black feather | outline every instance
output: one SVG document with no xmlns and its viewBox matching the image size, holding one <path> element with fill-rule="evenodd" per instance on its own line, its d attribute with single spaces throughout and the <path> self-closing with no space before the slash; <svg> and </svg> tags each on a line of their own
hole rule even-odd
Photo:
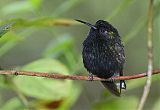
<svg viewBox="0 0 160 110">
<path fill-rule="evenodd" d="M 97 21 L 95 25 L 79 20 L 76 20 L 91 27 L 90 31 L 83 43 L 83 51 L 82 53 L 84 66 L 88 71 L 88 72 L 93 74 L 101 78 L 109 78 L 113 76 L 123 76 L 123 66 L 125 62 L 124 46 L 122 45 L 119 34 L 116 28 L 115 28 L 110 24 L 106 21 L 100 20 Z M 120 96 L 121 92 L 121 89 L 125 89 L 126 87 L 125 81 L 121 80 L 119 85 L 120 90 L 118 90 L 117 84 L 114 82 L 110 82 L 102 81 L 103 84 L 109 91 L 117 96 Z"/>
</svg>

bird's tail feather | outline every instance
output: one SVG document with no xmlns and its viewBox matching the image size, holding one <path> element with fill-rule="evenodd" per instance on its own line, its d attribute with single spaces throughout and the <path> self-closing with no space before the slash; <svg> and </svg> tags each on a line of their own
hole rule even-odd
<svg viewBox="0 0 160 110">
<path fill-rule="evenodd" d="M 120 87 L 119 86 L 120 90 L 117 88 L 117 84 L 113 83 L 115 82 L 107 81 L 101 81 L 105 88 L 107 88 L 110 92 L 116 96 L 120 97 L 121 93 L 121 89 L 126 89 L 126 85 L 124 80 L 121 80 L 119 85 Z"/>
</svg>

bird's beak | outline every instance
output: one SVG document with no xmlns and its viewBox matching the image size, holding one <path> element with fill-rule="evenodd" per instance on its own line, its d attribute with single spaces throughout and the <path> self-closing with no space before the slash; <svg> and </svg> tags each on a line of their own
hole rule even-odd
<svg viewBox="0 0 160 110">
<path fill-rule="evenodd" d="M 75 19 L 75 20 L 88 26 L 96 30 L 97 28 L 93 25 L 87 22 L 81 20 Z"/>
</svg>

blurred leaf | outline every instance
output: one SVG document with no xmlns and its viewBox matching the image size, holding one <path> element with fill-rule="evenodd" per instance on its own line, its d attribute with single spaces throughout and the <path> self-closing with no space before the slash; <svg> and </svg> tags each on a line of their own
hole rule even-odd
<svg viewBox="0 0 160 110">
<path fill-rule="evenodd" d="M 154 8 L 154 16 L 157 18 L 160 14 L 160 10 L 159 12 L 160 6 L 160 0 L 156 0 L 158 1 L 155 1 Z"/>
<path fill-rule="evenodd" d="M 138 99 L 135 97 L 123 97 L 115 99 L 101 101 L 97 103 L 93 106 L 93 110 L 127 110 L 125 109 L 131 110 L 135 110 L 137 106 L 138 102 Z"/>
<path fill-rule="evenodd" d="M 64 66 L 66 65 L 64 65 L 60 62 L 57 60 L 49 58 L 43 58 L 45 59 L 41 59 L 34 61 L 31 63 L 27 65 L 22 68 L 24 70 L 34 71 L 45 72 L 52 72 L 56 73 L 69 74 L 68 69 Z"/>
<path fill-rule="evenodd" d="M 147 20 L 146 22 L 146 18 L 143 17 L 141 18 L 136 22 L 138 23 L 135 23 L 135 24 L 131 30 L 129 32 L 123 39 L 124 44 L 126 44 L 134 38 L 137 37 L 136 34 L 145 27 Z"/>
<path fill-rule="evenodd" d="M 13 98 L 11 99 L 3 105 L 0 109 L 3 110 L 24 110 L 24 106 L 23 108 L 22 104 L 18 98 Z M 25 110 L 26 110 L 26 109 L 25 108 Z"/>
<path fill-rule="evenodd" d="M 6 37 L 0 40 L 0 43 L 6 43 L 2 45 L 4 46 L 0 47 L 0 57 L 10 50 L 16 43 L 18 40 L 17 34 L 16 36 L 13 32 L 11 32 L 7 34 L 6 34 L 10 29 L 12 26 L 13 24 L 14 26 L 15 22 L 12 22 L 12 23 L 4 25 L 0 27 L 0 37 L 2 37 L 5 33 L 6 35 Z"/>
<path fill-rule="evenodd" d="M 81 24 L 72 19 L 56 19 L 49 17 L 42 17 L 44 18 L 39 18 L 31 20 L 18 18 L 9 20 L 6 20 L 0 23 L 3 24 L 1 23 L 14 22 L 12 21 L 16 22 L 15 26 L 16 28 L 20 27 L 24 27 L 39 26 L 44 26 L 42 27 L 49 26 L 53 26 L 57 25 L 64 26 L 74 25 L 78 25 Z"/>
<path fill-rule="evenodd" d="M 6 86 L 5 82 L 5 78 L 2 74 L 0 77 L 0 88 L 5 88 Z"/>
<path fill-rule="evenodd" d="M 144 85 L 145 85 L 146 79 L 145 78 L 141 78 L 139 79 L 128 81 L 127 82 L 127 90 L 130 90 L 135 89 Z"/>
<path fill-rule="evenodd" d="M 78 69 L 82 67 L 82 65 L 80 65 L 79 61 L 78 63 L 79 58 L 81 58 L 81 55 L 77 54 L 72 51 L 67 51 L 64 53 L 66 60 L 67 64 L 71 71 L 72 71 L 71 74 L 77 70 Z M 81 60 L 83 59 L 79 59 Z M 72 48 L 72 47 L 71 46 L 71 48 Z"/>
<path fill-rule="evenodd" d="M 11 88 L 13 85 L 11 79 L 12 81 L 12 77 L 10 75 L 6 75 L 2 74 L 0 76 L 0 88 L 3 89 L 11 89 Z M 0 70 L 3 70 L 2 66 L 1 68 L 0 66 Z"/>
<path fill-rule="evenodd" d="M 81 89 L 81 88 L 78 84 L 74 84 L 72 88 L 68 97 L 64 99 L 60 100 L 46 101 L 42 100 L 37 102 L 39 103 L 36 103 L 36 108 L 39 110 L 49 110 L 53 109 L 60 110 L 70 110 L 70 107 L 74 104 L 78 97 L 80 93 Z"/>
<path fill-rule="evenodd" d="M 36 77 L 27 77 L 21 76 L 23 77 L 19 77 L 15 78 L 15 82 L 17 86 L 20 90 L 21 91 L 27 95 L 37 98 L 41 99 L 45 99 L 52 100 L 50 99 L 58 100 L 67 96 L 71 85 L 71 81 L 65 80 L 59 80 L 51 79 Z M 68 71 L 66 67 L 62 64 L 56 60 L 50 59 L 42 59 L 33 62 L 27 65 L 22 68 L 24 70 L 36 71 L 43 72 L 52 72 L 57 73 L 68 74 Z M 42 92 L 39 92 L 40 91 Z"/>
<path fill-rule="evenodd" d="M 35 33 L 35 29 L 31 28 L 29 29 L 27 29 L 21 32 L 17 35 L 17 34 L 11 31 L 5 34 L 3 38 L 1 40 L 0 38 L 0 43 L 2 46 L 0 48 L 0 57 L 5 54 L 20 42 L 20 41 L 25 40 L 25 38 L 29 37 L 34 31 Z"/>
<path fill-rule="evenodd" d="M 84 0 L 68 0 L 64 2 L 56 9 L 55 10 L 52 15 L 54 17 L 56 17 L 66 12 L 70 9 L 74 7 L 73 6 L 77 5 L 78 4 Z"/>
<path fill-rule="evenodd" d="M 123 38 L 124 44 L 126 44 L 134 38 L 138 36 L 135 35 L 146 26 L 147 21 L 146 17 L 141 17 L 143 18 L 139 18 L 139 20 L 137 22 L 125 37 Z M 159 7 L 160 9 L 160 3 L 158 2 L 154 7 L 154 19 L 158 18 L 158 17 L 160 14 Z"/>
<path fill-rule="evenodd" d="M 35 26 L 51 26 L 58 25 L 67 26 L 71 25 L 78 24 L 75 20 L 71 19 L 58 19 L 50 18 L 46 17 L 48 18 L 41 18 L 33 20 L 29 22 L 28 21 L 28 26 L 32 25 Z"/>
<path fill-rule="evenodd" d="M 15 22 L 11 22 L 13 23 L 2 25 L 4 26 L 0 26 L 0 37 L 1 37 L 9 31 L 13 24 L 15 24 Z"/>
<path fill-rule="evenodd" d="M 11 41 L 22 40 L 22 39 L 18 34 L 17 36 L 14 32 L 10 31 L 11 32 L 6 33 L 2 39 L 0 39 L 0 44 L 3 44 L 9 41 Z"/>
<path fill-rule="evenodd" d="M 0 50 L 0 57 L 10 50 L 11 49 L 16 45 L 16 41 L 11 41 L 9 42 L 8 42 L 1 47 Z"/>
<path fill-rule="evenodd" d="M 64 36 L 60 36 L 57 40 L 50 41 L 52 42 L 49 44 L 47 49 L 45 50 L 44 55 L 47 56 L 54 57 L 52 56 L 56 57 L 54 56 L 59 56 L 59 54 L 62 54 L 69 50 L 71 48 L 72 48 L 74 41 L 75 40 L 71 37 L 67 35 L 62 35 Z"/>
<path fill-rule="evenodd" d="M 132 81 L 127 81 L 127 90 L 131 90 L 145 85 L 146 81 L 146 78 L 138 78 L 140 79 L 130 80 Z M 157 75 L 153 75 L 152 78 L 152 82 L 154 82 L 158 80 L 158 79 Z"/>
<path fill-rule="evenodd" d="M 31 4 L 34 2 L 30 2 L 27 0 L 22 0 L 20 1 L 15 1 L 7 5 L 6 5 L 2 8 L 2 12 L 5 14 L 10 14 L 17 13 L 21 12 L 22 13 L 30 11 L 33 11 L 35 9 L 34 5 Z"/>
<path fill-rule="evenodd" d="M 48 100 L 52 101 L 51 100 L 55 101 L 56 100 L 63 100 L 63 105 L 62 103 L 61 107 L 70 107 L 74 102 L 77 98 L 80 92 L 80 87 L 75 84 L 76 85 L 73 85 L 73 81 L 69 80 L 61 80 L 44 78 L 36 77 L 31 77 L 19 76 L 21 77 L 17 77 L 14 79 L 15 83 L 16 84 L 18 89 L 25 94 L 31 97 L 34 97 L 38 99 Z M 47 58 L 45 59 L 41 59 L 33 62 L 23 67 L 22 69 L 26 71 L 28 70 L 30 71 L 49 72 L 59 73 L 64 74 L 69 74 L 67 69 L 63 64 L 56 60 Z M 72 97 L 73 96 L 75 97 Z"/>
<path fill-rule="evenodd" d="M 160 110 L 160 99 L 158 99 L 155 103 L 152 110 Z"/>
<path fill-rule="evenodd" d="M 75 103 L 79 96 L 81 92 L 81 86 L 78 84 L 74 83 L 74 86 L 73 84 L 71 90 L 70 88 L 70 93 L 67 98 L 66 100 L 61 107 L 61 110 L 66 110 L 70 108 L 70 106 L 71 108 L 74 103 Z"/>
<path fill-rule="evenodd" d="M 112 14 L 107 17 L 106 18 L 107 21 L 110 21 L 121 12 L 122 12 L 130 5 L 137 0 L 124 0 L 122 1 L 121 2 L 114 10 L 112 13 L 110 13 Z"/>
<path fill-rule="evenodd" d="M 63 59 L 63 60 L 67 66 L 72 72 L 71 73 L 78 67 L 76 66 L 80 66 L 78 65 L 77 64 L 77 63 L 79 56 L 77 56 L 76 52 L 72 52 L 74 51 L 74 41 L 73 37 L 71 37 L 68 35 L 61 35 L 63 36 L 58 36 L 58 39 L 55 40 L 55 39 L 50 42 L 48 46 L 44 52 L 44 56 L 47 57 L 54 57 L 54 58 L 56 57 L 61 58 L 62 55 Z"/>
<path fill-rule="evenodd" d="M 30 0 L 31 4 L 36 8 L 39 8 L 37 7 L 41 6 L 42 2 L 44 1 L 42 0 Z"/>
</svg>

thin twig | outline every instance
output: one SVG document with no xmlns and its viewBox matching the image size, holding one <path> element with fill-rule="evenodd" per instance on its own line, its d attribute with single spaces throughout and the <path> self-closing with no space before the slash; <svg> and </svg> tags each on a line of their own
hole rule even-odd
<svg viewBox="0 0 160 110">
<path fill-rule="evenodd" d="M 152 80 L 152 79 L 151 75 L 152 77 L 153 63 L 153 47 L 152 43 L 153 33 L 153 0 L 149 0 L 148 16 L 148 40 L 147 44 L 148 50 L 148 66 L 147 77 L 148 75 L 147 79 L 146 84 L 144 88 L 144 89 L 140 102 L 138 106 L 138 110 L 142 110 L 149 94 Z"/>
<path fill-rule="evenodd" d="M 47 18 L 31 19 L 33 20 L 21 19 L 22 18 L 12 19 L 6 20 L 2 22 L 0 22 L 0 24 L 5 24 L 11 22 L 15 22 L 14 28 L 17 27 L 15 28 L 34 26 L 40 26 L 38 27 L 43 26 L 43 27 L 46 26 L 64 26 L 77 25 L 81 25 L 81 24 L 72 19 L 59 19 L 49 18 L 45 17 Z"/>
<path fill-rule="evenodd" d="M 78 80 L 89 80 L 88 77 L 88 76 L 72 75 L 66 75 L 53 73 L 39 72 L 34 72 L 24 71 L 8 70 L 0 70 L 0 74 L 13 75 L 23 75 L 28 76 L 43 77 L 50 78 L 59 79 L 63 79 Z M 103 81 L 118 80 L 128 80 L 140 78 L 145 77 L 147 76 L 147 72 L 142 72 L 144 73 L 140 73 L 127 76 L 117 76 L 110 78 L 107 79 L 99 78 L 95 76 L 93 77 L 93 81 Z M 155 69 L 157 70 L 153 70 L 151 73 L 153 74 L 151 75 L 158 74 L 160 73 L 160 69 Z"/>
</svg>

